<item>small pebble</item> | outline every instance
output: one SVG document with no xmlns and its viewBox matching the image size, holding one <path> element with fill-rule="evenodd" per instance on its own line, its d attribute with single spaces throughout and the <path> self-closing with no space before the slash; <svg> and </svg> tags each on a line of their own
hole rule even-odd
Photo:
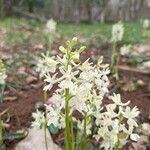
<svg viewBox="0 0 150 150">
<path fill-rule="evenodd" d="M 144 135 L 150 136 L 150 124 L 148 123 L 143 123 L 142 126 L 142 131 Z"/>
</svg>

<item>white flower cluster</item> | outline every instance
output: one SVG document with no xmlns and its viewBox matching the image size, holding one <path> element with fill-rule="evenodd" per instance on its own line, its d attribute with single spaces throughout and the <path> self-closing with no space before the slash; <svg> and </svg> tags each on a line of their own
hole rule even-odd
<svg viewBox="0 0 150 150">
<path fill-rule="evenodd" d="M 6 69 L 4 65 L 2 60 L 0 58 L 0 85 L 4 85 L 5 83 L 5 81 L 7 77 L 6 73 Z"/>
<path fill-rule="evenodd" d="M 48 33 L 52 33 L 56 31 L 56 27 L 57 23 L 52 19 L 51 19 L 49 20 L 48 20 L 46 24 L 46 29 L 44 30 Z"/>
<path fill-rule="evenodd" d="M 145 30 L 150 28 L 150 20 L 149 19 L 145 19 L 143 22 L 143 29 L 145 29 Z"/>
<path fill-rule="evenodd" d="M 80 134 L 82 134 L 84 129 L 84 120 L 75 118 L 73 114 L 76 111 L 82 116 L 86 118 L 86 135 L 93 135 L 99 141 L 101 138 L 103 141 L 101 147 L 104 147 L 106 150 L 115 146 L 116 142 L 118 141 L 118 137 L 121 137 L 121 142 L 125 140 L 130 136 L 130 139 L 136 140 L 138 136 L 132 133 L 137 124 L 135 120 L 139 113 L 138 109 L 135 106 L 132 110 L 127 106 L 130 102 L 122 103 L 120 96 L 115 94 L 111 97 L 113 104 L 106 105 L 106 112 L 102 105 L 103 98 L 108 92 L 109 80 L 107 76 L 110 72 L 107 63 L 106 65 L 102 64 L 102 56 L 99 60 L 97 64 L 93 64 L 89 59 L 82 63 L 79 62 L 79 58 L 80 54 L 86 47 L 82 47 L 79 49 L 73 49 L 77 42 L 77 38 L 73 38 L 71 41 L 67 41 L 65 49 L 62 45 L 59 49 L 64 54 L 62 58 L 58 56 L 49 58 L 49 57 L 43 55 L 43 59 L 41 59 L 41 64 L 38 64 L 38 71 L 40 72 L 40 76 L 45 78 L 45 82 L 47 83 L 43 89 L 47 91 L 50 90 L 56 84 L 58 88 L 53 94 L 46 105 L 47 113 L 47 125 L 53 124 L 55 126 L 59 128 L 65 128 L 65 116 L 64 111 L 66 107 L 66 97 L 67 97 L 69 108 L 69 116 L 73 118 L 73 121 L 77 123 L 77 126 Z M 34 113 L 35 123 L 33 125 L 37 126 L 41 126 L 43 124 L 43 120 L 44 114 L 40 113 L 38 118 L 38 111 L 36 116 Z M 99 128 L 95 134 L 91 130 L 93 123 Z M 41 121 L 38 120 L 42 117 Z M 68 94 L 66 96 L 66 90 Z"/>
<path fill-rule="evenodd" d="M 112 96 L 110 96 L 110 98 L 113 102 L 113 104 L 110 104 L 106 105 L 106 111 L 95 115 L 96 120 L 96 124 L 98 127 L 98 131 L 96 135 L 93 136 L 99 141 L 100 139 L 102 140 L 101 147 L 104 147 L 105 150 L 109 150 L 113 149 L 115 144 L 119 141 L 120 145 L 123 145 L 126 141 L 129 138 L 134 141 L 137 141 L 139 137 L 137 134 L 133 133 L 134 129 L 134 128 L 138 126 L 135 119 L 139 114 L 140 113 L 136 106 L 132 109 L 128 106 L 127 106 L 130 102 L 130 101 L 123 103 L 121 102 L 121 98 L 119 94 L 115 94 Z"/>
<path fill-rule="evenodd" d="M 111 41 L 116 43 L 117 42 L 122 40 L 123 39 L 124 31 L 124 25 L 120 22 L 118 23 L 113 25 L 112 30 L 112 36 Z"/>
<path fill-rule="evenodd" d="M 131 50 L 132 46 L 133 45 L 128 44 L 130 45 L 123 45 L 120 49 L 120 54 L 124 56 L 124 55 L 128 55 Z"/>
<path fill-rule="evenodd" d="M 40 78 L 43 78 L 45 75 L 49 73 L 49 72 L 54 73 L 56 68 L 57 62 L 55 61 L 50 57 L 49 56 L 48 54 L 45 55 L 42 53 L 40 58 L 37 59 L 37 65 L 36 70 L 39 74 Z"/>
<path fill-rule="evenodd" d="M 36 112 L 32 113 L 32 116 L 34 120 L 34 123 L 33 121 L 31 126 L 37 128 L 42 128 L 44 126 L 45 122 L 45 120 L 44 113 L 37 110 Z"/>
</svg>

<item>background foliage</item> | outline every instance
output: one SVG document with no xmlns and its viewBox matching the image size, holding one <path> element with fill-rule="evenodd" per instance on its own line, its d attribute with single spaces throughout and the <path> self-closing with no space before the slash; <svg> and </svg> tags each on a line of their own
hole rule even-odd
<svg viewBox="0 0 150 150">
<path fill-rule="evenodd" d="M 98 21 L 104 22 L 105 21 L 110 21 L 123 20 L 127 21 L 134 20 L 141 18 L 149 18 L 150 16 L 150 1 L 148 0 L 6 0 L 0 0 L 0 15 L 1 17 L 13 15 L 26 16 L 26 17 L 35 18 L 43 21 L 47 19 L 48 18 L 53 18 L 58 21 L 67 22 L 73 22 L 77 23 L 82 22 L 89 22 L 94 23 Z"/>
</svg>

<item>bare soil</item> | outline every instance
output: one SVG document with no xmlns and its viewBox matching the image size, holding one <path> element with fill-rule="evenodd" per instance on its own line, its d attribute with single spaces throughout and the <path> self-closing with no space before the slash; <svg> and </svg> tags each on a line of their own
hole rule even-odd
<svg viewBox="0 0 150 150">
<path fill-rule="evenodd" d="M 17 130 L 24 129 L 30 127 L 30 124 L 32 119 L 31 115 L 34 110 L 35 112 L 35 103 L 39 101 L 42 101 L 43 97 L 42 87 L 38 89 L 32 88 L 25 90 L 18 91 L 17 97 L 18 96 L 17 100 L 9 102 L 7 101 L 1 104 L 0 105 L 0 112 L 1 112 L 7 108 L 9 108 L 10 120 L 9 122 L 10 126 L 10 130 L 16 131 Z M 132 107 L 136 105 L 140 110 L 141 112 L 140 117 L 139 119 L 141 123 L 144 122 L 150 122 L 150 93 L 149 89 L 150 84 L 149 75 L 143 74 L 139 74 L 132 72 L 125 71 L 121 71 L 120 73 L 122 78 L 126 81 L 126 82 L 131 81 L 137 82 L 135 81 L 142 80 L 145 84 L 141 86 L 138 86 L 136 90 L 128 92 L 122 91 L 124 90 L 119 90 L 118 93 L 121 93 L 123 99 L 127 100 L 131 100 L 131 105 Z M 108 62 L 109 60 L 108 55 L 109 51 L 107 50 L 101 51 L 97 49 L 98 50 L 89 50 L 85 53 L 83 53 L 82 57 L 82 61 L 89 57 L 95 58 L 96 56 L 103 55 L 105 56 L 105 61 Z M 7 140 L 6 145 L 8 150 L 13 150 L 15 145 L 19 141 L 15 141 L 9 142 Z M 108 100 L 106 100 L 106 103 L 108 103 Z M 55 139 L 54 137 L 55 141 L 57 141 L 56 137 Z"/>
</svg>

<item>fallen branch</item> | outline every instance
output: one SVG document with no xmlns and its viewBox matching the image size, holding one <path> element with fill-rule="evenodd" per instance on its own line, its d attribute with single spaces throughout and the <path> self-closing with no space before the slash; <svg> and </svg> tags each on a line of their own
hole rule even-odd
<svg viewBox="0 0 150 150">
<path fill-rule="evenodd" d="M 119 69 L 125 71 L 134 72 L 144 74 L 150 74 L 150 72 L 148 71 L 143 70 L 136 68 L 132 68 L 127 66 L 123 66 L 119 65 L 118 68 Z"/>
</svg>

